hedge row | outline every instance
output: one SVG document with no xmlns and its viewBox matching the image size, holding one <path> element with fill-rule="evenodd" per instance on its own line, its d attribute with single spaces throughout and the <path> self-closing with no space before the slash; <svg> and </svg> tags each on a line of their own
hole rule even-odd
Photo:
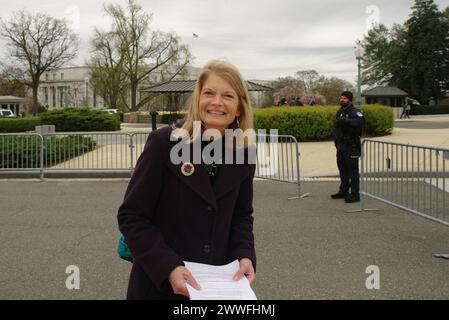
<svg viewBox="0 0 449 320">
<path fill-rule="evenodd" d="M 255 129 L 278 129 L 278 133 L 282 135 L 292 135 L 299 141 L 313 141 L 328 140 L 332 139 L 332 127 L 338 107 L 336 106 L 322 106 L 320 107 L 275 107 L 255 110 L 254 119 L 254 123 Z M 371 105 L 361 107 L 366 120 L 364 130 L 364 135 L 385 135 L 391 133 L 394 127 L 394 121 L 393 110 L 389 107 L 378 105 Z"/>
<path fill-rule="evenodd" d="M 412 105 L 410 114 L 413 115 L 423 115 L 442 114 L 449 114 L 449 106 L 413 106 Z"/>
<path fill-rule="evenodd" d="M 0 168 L 40 168 L 40 147 L 41 141 L 39 137 L 35 136 L 25 136 L 21 137 L 11 136 L 0 136 Z M 68 136 L 60 138 L 56 137 L 52 137 L 44 140 L 44 161 L 47 166 L 51 166 L 78 156 L 95 149 L 96 143 L 92 138 L 75 135 L 76 136 Z"/>
<path fill-rule="evenodd" d="M 295 136 L 300 141 L 311 141 L 328 140 L 332 138 L 332 125 L 338 106 L 317 106 L 315 107 L 276 107 L 260 109 L 255 109 L 254 116 L 255 129 L 278 129 L 279 134 Z M 112 115 L 100 110 L 82 108 L 72 109 L 54 110 L 43 113 L 40 118 L 24 119 L 0 119 L 0 132 L 14 132 L 33 131 L 35 125 L 43 124 L 48 125 L 54 124 L 57 132 L 84 131 L 115 131 L 120 129 L 120 120 L 116 114 Z M 394 125 L 393 112 L 392 108 L 379 105 L 369 105 L 362 108 L 366 119 L 364 135 L 385 135 L 392 132 Z M 160 119 L 159 123 L 171 124 L 186 115 L 182 112 L 176 113 L 164 113 L 159 115 Z"/>
<path fill-rule="evenodd" d="M 94 131 L 115 131 L 120 130 L 120 116 L 117 114 L 110 114 L 101 110 L 94 110 L 87 108 L 67 108 L 67 109 L 47 111 L 41 114 L 41 123 L 47 125 L 55 125 L 55 131 L 60 132 Z"/>
<path fill-rule="evenodd" d="M 14 133 L 30 131 L 34 131 L 36 125 L 55 125 L 55 131 L 60 132 L 96 131 L 115 131 L 120 130 L 121 119 L 120 114 L 110 114 L 102 110 L 95 110 L 87 108 L 66 108 L 68 109 L 54 110 L 45 112 L 39 115 L 41 117 L 31 118 L 11 118 L 13 119 L 3 118 L 0 119 L 0 133 Z"/>
<path fill-rule="evenodd" d="M 0 133 L 14 133 L 19 132 L 34 131 L 35 127 L 41 124 L 41 119 L 39 118 L 0 118 Z"/>
</svg>

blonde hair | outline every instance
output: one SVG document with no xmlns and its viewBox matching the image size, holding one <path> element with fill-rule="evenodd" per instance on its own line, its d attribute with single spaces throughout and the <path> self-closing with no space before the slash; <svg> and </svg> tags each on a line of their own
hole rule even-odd
<svg viewBox="0 0 449 320">
<path fill-rule="evenodd" d="M 200 94 L 203 87 L 210 74 L 214 74 L 227 81 L 236 92 L 238 96 L 239 102 L 238 107 L 240 111 L 239 122 L 239 128 L 244 132 L 249 129 L 253 129 L 253 115 L 250 96 L 247 88 L 246 83 L 238 69 L 230 63 L 224 60 L 219 59 L 215 59 L 210 61 L 203 67 L 198 76 L 194 91 L 187 104 L 187 114 L 186 119 L 181 129 L 185 129 L 189 133 L 191 138 L 193 135 L 193 125 L 195 121 L 201 121 L 199 107 Z M 237 129 L 236 120 L 230 125 L 230 129 Z M 247 143 L 245 143 L 245 147 L 247 147 Z"/>
</svg>

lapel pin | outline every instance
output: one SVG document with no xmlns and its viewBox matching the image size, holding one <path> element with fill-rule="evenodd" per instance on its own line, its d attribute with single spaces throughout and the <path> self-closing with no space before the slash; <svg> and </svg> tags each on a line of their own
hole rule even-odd
<svg viewBox="0 0 449 320">
<path fill-rule="evenodd" d="M 187 162 L 183 164 L 181 168 L 181 171 L 184 176 L 191 176 L 193 174 L 195 169 L 192 163 L 188 162 Z"/>
</svg>

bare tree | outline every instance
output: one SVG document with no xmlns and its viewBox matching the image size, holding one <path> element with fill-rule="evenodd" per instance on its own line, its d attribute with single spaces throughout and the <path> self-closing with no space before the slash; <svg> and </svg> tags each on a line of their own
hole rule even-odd
<svg viewBox="0 0 449 320">
<path fill-rule="evenodd" d="M 131 95 L 129 109 L 132 111 L 136 111 L 148 102 L 151 96 L 143 97 L 138 103 L 137 96 L 140 84 L 155 80 L 149 80 L 151 74 L 162 74 L 163 78 L 158 78 L 157 82 L 161 83 L 170 81 L 184 70 L 187 65 L 193 60 L 192 56 L 187 46 L 180 44 L 179 39 L 175 34 L 150 30 L 150 24 L 152 16 L 144 12 L 141 6 L 137 4 L 135 0 L 128 0 L 126 9 L 119 5 L 105 5 L 105 11 L 113 19 L 113 32 L 117 34 L 121 41 L 121 47 L 125 49 L 125 69 L 128 76 L 130 95 Z"/>
<path fill-rule="evenodd" d="M 300 70 L 302 71 L 297 71 L 295 74 L 295 78 L 301 82 L 306 90 L 313 91 L 322 78 L 316 70 Z"/>
<path fill-rule="evenodd" d="M 340 94 L 342 91 L 349 90 L 354 91 L 354 88 L 352 84 L 344 80 L 334 77 L 328 78 L 320 74 L 314 70 L 301 70 L 295 73 L 295 77 L 288 76 L 283 78 L 281 77 L 276 81 L 274 81 L 272 85 L 274 89 L 274 97 L 278 102 L 282 97 L 289 99 L 296 97 L 300 97 L 305 103 L 313 99 L 318 104 L 338 104 Z"/>
<path fill-rule="evenodd" d="M 38 90 L 41 75 L 45 72 L 62 66 L 74 58 L 77 54 L 79 42 L 77 35 L 70 30 L 67 24 L 64 20 L 54 18 L 45 14 L 38 13 L 34 15 L 24 10 L 13 13 L 11 18 L 7 21 L 0 19 L 0 35 L 7 41 L 7 45 L 9 49 L 9 57 L 15 69 L 20 69 L 25 76 L 22 82 L 26 85 L 32 88 L 33 95 L 32 114 L 36 115 L 38 108 Z M 9 68 L 3 68 L 6 72 Z"/>
<path fill-rule="evenodd" d="M 26 87 L 21 80 L 22 80 L 22 75 L 21 71 L 14 68 L 10 66 L 5 66 L 5 69 L 0 71 L 0 95 L 8 95 L 22 97 L 26 96 Z"/>
<path fill-rule="evenodd" d="M 125 53 L 126 51 L 117 34 L 113 32 L 106 32 L 95 28 L 95 34 L 91 44 L 92 48 L 92 56 L 88 64 L 91 69 L 91 82 L 93 87 L 97 93 L 104 97 L 106 104 L 112 108 L 117 108 L 117 104 L 128 88 L 128 76 L 124 66 L 125 60 Z"/>
<path fill-rule="evenodd" d="M 329 78 L 323 77 L 316 87 L 315 90 L 325 97 L 327 104 L 334 105 L 338 105 L 340 96 L 343 91 L 350 91 L 355 92 L 354 86 L 349 82 L 345 80 L 334 77 Z"/>
<path fill-rule="evenodd" d="M 287 99 L 287 103 L 290 98 L 302 97 L 305 91 L 304 84 L 291 76 L 283 77 L 278 78 L 278 80 L 273 82 L 274 94 L 275 101 L 279 101 L 283 98 Z"/>
</svg>

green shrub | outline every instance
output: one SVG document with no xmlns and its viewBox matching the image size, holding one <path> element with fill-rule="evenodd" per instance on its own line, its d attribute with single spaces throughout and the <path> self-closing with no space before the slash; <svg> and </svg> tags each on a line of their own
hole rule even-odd
<svg viewBox="0 0 449 320">
<path fill-rule="evenodd" d="M 0 168 L 40 168 L 40 151 L 41 139 L 37 136 L 0 136 Z M 44 162 L 47 166 L 51 166 L 78 156 L 95 149 L 96 143 L 92 138 L 75 135 L 76 136 L 56 137 L 44 138 Z"/>
<path fill-rule="evenodd" d="M 18 133 L 22 132 L 33 131 L 35 130 L 35 126 L 41 125 L 41 121 L 40 118 L 35 117 L 37 118 L 0 118 L 0 133 Z"/>
<path fill-rule="evenodd" d="M 413 115 L 423 115 L 442 114 L 449 114 L 449 106 L 412 106 L 411 109 L 410 114 Z"/>
<path fill-rule="evenodd" d="M 268 134 L 270 129 L 278 129 L 278 133 L 282 135 L 292 135 L 299 141 L 311 141 L 330 140 L 333 138 L 332 131 L 332 124 L 339 106 L 321 106 L 309 107 L 305 107 L 275 107 L 255 110 L 254 119 L 254 123 L 255 129 L 266 129 Z M 378 105 L 369 105 L 362 108 L 366 120 L 365 125 L 364 133 L 370 135 L 384 135 L 392 132 L 394 125 L 393 111 L 391 108 Z"/>
<path fill-rule="evenodd" d="M 370 105 L 364 106 L 362 108 L 366 121 L 365 122 L 364 133 L 368 135 L 372 135 L 379 136 L 390 134 L 393 130 L 394 126 L 394 113 L 392 108 L 390 107 L 379 105 Z"/>
<path fill-rule="evenodd" d="M 55 130 L 58 132 L 67 132 L 90 131 L 115 131 L 120 130 L 120 118 L 118 114 L 110 114 L 102 110 L 95 110 L 87 108 L 69 108 L 65 109 L 48 111 L 41 114 L 41 123 L 45 125 L 55 125 Z"/>
</svg>

